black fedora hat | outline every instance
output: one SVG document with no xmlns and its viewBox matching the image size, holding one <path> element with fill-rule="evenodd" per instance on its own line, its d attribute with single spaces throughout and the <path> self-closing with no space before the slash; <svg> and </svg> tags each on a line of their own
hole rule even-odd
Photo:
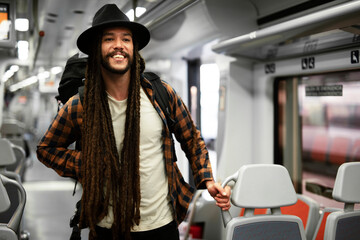
<svg viewBox="0 0 360 240">
<path fill-rule="evenodd" d="M 127 16 L 114 4 L 106 4 L 97 11 L 93 19 L 92 26 L 86 30 L 78 37 L 77 41 L 77 45 L 80 50 L 84 53 L 89 54 L 90 42 L 94 35 L 100 34 L 103 29 L 109 27 L 118 26 L 125 27 L 131 30 L 134 37 L 138 43 L 138 48 L 139 50 L 143 48 L 147 45 L 150 40 L 150 35 L 149 31 L 146 27 L 141 24 L 135 22 L 131 22 Z"/>
</svg>

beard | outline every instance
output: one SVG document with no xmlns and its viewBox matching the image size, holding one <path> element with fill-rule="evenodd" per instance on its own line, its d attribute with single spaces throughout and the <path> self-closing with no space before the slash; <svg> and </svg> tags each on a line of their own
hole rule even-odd
<svg viewBox="0 0 360 240">
<path fill-rule="evenodd" d="M 117 69 L 112 67 L 109 62 L 109 58 L 110 58 L 117 52 L 113 52 L 106 55 L 106 56 L 101 58 L 101 63 L 102 67 L 112 73 L 117 74 L 125 74 L 130 68 L 132 64 L 132 60 L 129 55 L 129 54 L 122 52 L 128 60 L 128 62 L 124 69 Z"/>
</svg>

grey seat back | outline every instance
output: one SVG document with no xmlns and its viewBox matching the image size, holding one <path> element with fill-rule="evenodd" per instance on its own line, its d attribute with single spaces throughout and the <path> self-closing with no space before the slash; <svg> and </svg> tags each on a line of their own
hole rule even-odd
<svg viewBox="0 0 360 240">
<path fill-rule="evenodd" d="M 1 174 L 21 184 L 21 178 L 16 170 L 19 163 L 18 163 L 15 153 L 16 149 L 22 149 L 19 147 L 14 145 L 7 139 L 0 138 L 0 174 Z M 20 203 L 21 199 L 21 195 L 20 195 L 18 186 L 11 184 L 6 184 L 5 187 L 7 194 L 8 199 L 9 198 L 10 202 L 10 206 L 5 210 L 0 212 L 0 223 L 8 223 L 16 212 Z M 21 227 L 19 222 L 13 230 L 17 233 L 19 233 Z M 9 166 L 15 166 L 14 169 L 10 168 L 9 170 Z M 24 157 L 24 153 L 22 150 L 23 155 Z"/>
<path fill-rule="evenodd" d="M 338 170 L 336 177 L 333 191 L 332 195 L 334 199 L 340 202 L 344 202 L 344 209 L 340 211 L 334 212 L 329 215 L 327 219 L 325 228 L 324 239 L 329 240 L 354 240 L 359 239 L 360 233 L 360 210 L 355 210 L 354 207 L 355 203 L 360 203 L 360 162 L 349 162 L 341 165 Z"/>
<path fill-rule="evenodd" d="M 7 195 L 8 195 L 7 191 L 6 191 L 4 186 L 5 186 L 9 185 L 14 186 L 18 189 L 19 195 L 20 196 L 19 203 L 16 209 L 11 218 L 8 222 L 4 222 L 0 224 L 0 239 L 8 240 L 19 239 L 19 234 L 21 234 L 17 231 L 19 228 L 23 213 L 26 202 L 26 193 L 24 189 L 20 183 L 12 179 L 8 178 L 1 174 L 0 175 L 0 199 L 8 199 Z M 1 201 L 0 206 L 3 210 L 4 209 L 10 204 L 6 203 L 2 203 Z"/>
<path fill-rule="evenodd" d="M 236 173 L 225 180 L 223 186 L 227 185 L 231 181 L 235 182 L 232 192 L 231 199 L 233 205 L 238 207 L 245 208 L 245 213 L 243 217 L 232 218 L 229 212 L 222 210 L 222 216 L 224 221 L 224 225 L 226 229 L 226 240 L 288 239 L 305 240 L 306 238 L 303 224 L 300 218 L 296 216 L 281 214 L 280 207 L 287 206 L 295 204 L 297 200 L 297 196 L 291 181 L 288 171 L 283 166 L 271 164 L 255 164 L 251 165 L 246 165 L 240 168 Z M 270 208 L 269 214 L 261 215 L 254 215 L 254 208 Z"/>
</svg>

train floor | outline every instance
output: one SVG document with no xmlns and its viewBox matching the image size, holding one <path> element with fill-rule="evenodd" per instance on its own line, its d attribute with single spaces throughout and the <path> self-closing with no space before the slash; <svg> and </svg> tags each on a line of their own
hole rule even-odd
<svg viewBox="0 0 360 240">
<path fill-rule="evenodd" d="M 63 178 L 57 175 L 53 170 L 46 167 L 36 159 L 35 151 L 32 151 L 31 157 L 32 159 L 31 164 L 25 173 L 23 185 L 27 194 L 27 200 L 23 217 L 23 229 L 30 233 L 30 240 L 62 240 L 69 239 L 71 234 L 71 229 L 69 225 L 70 219 L 74 213 L 76 202 L 81 198 L 81 189 L 77 188 L 75 195 L 73 197 L 74 182 L 67 178 Z M 86 229 L 82 231 L 82 239 L 87 240 L 88 230 Z"/>
</svg>

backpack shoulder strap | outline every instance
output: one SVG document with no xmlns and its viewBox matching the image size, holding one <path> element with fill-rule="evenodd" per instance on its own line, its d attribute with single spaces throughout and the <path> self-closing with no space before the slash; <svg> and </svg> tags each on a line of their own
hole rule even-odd
<svg viewBox="0 0 360 240">
<path fill-rule="evenodd" d="M 166 89 L 162 84 L 159 76 L 152 72 L 144 72 L 144 77 L 149 80 L 152 84 L 155 98 L 160 106 L 160 107 L 165 114 L 167 122 L 169 126 L 169 130 L 170 128 L 171 132 L 175 121 L 171 118 L 169 101 L 169 97 L 168 93 Z"/>
</svg>

